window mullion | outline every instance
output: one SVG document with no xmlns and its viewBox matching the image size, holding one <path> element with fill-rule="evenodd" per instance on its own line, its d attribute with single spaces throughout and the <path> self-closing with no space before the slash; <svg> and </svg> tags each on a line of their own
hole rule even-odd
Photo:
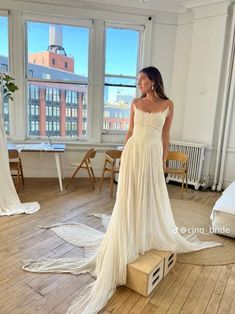
<svg viewBox="0 0 235 314">
<path fill-rule="evenodd" d="M 89 82 L 89 104 L 88 108 L 89 122 L 89 141 L 92 143 L 101 143 L 101 137 L 103 118 L 103 93 L 104 71 L 104 21 L 98 20 L 94 20 L 91 34 L 90 43 L 90 53 Z"/>
<path fill-rule="evenodd" d="M 21 12 L 15 10 L 11 10 L 9 18 L 9 39 L 10 52 L 9 57 L 10 69 L 10 73 L 15 79 L 15 84 L 20 88 L 14 95 L 14 100 L 11 104 L 12 108 L 11 112 L 12 112 L 10 127 L 11 131 L 11 139 L 16 140 L 25 140 L 26 136 L 26 110 L 25 106 L 26 100 L 25 94 L 26 94 L 25 88 L 24 71 L 24 41 L 25 43 L 24 30 L 22 16 Z"/>
</svg>

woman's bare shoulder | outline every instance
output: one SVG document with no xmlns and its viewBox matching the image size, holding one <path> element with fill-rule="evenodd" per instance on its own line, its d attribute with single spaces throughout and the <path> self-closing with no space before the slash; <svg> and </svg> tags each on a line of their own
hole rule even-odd
<svg viewBox="0 0 235 314">
<path fill-rule="evenodd" d="M 173 101 L 169 99 L 167 99 L 165 100 L 166 104 L 168 104 L 172 106 L 174 105 Z"/>
<path fill-rule="evenodd" d="M 174 106 L 174 104 L 172 100 L 168 99 L 164 100 L 164 102 L 167 108 L 168 106 L 169 108 L 169 109 L 173 110 Z"/>
<path fill-rule="evenodd" d="M 132 100 L 131 108 L 132 106 L 132 108 L 137 105 L 138 108 L 138 103 L 141 102 L 141 98 L 136 98 Z"/>
<path fill-rule="evenodd" d="M 136 104 L 137 103 L 141 102 L 142 98 L 141 97 L 133 99 L 133 101 L 132 102 Z"/>
</svg>

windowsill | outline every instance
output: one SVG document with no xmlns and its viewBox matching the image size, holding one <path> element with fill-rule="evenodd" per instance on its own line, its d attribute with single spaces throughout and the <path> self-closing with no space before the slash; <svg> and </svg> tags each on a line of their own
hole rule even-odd
<svg viewBox="0 0 235 314">
<path fill-rule="evenodd" d="M 66 151 L 81 150 L 88 149 L 93 147 L 101 151 L 106 150 L 112 148 L 117 148 L 117 146 L 122 146 L 124 142 L 107 142 L 99 143 L 84 141 L 85 142 L 79 141 L 74 141 L 72 142 L 61 139 L 53 140 L 52 138 L 52 142 L 55 143 L 65 144 L 66 146 Z M 24 144 L 41 143 L 49 143 L 48 139 L 37 139 L 17 140 L 13 141 L 15 140 L 8 139 L 8 143 Z"/>
</svg>

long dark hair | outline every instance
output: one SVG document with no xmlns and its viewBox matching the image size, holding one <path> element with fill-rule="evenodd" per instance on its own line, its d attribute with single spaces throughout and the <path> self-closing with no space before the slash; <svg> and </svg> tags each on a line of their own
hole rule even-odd
<svg viewBox="0 0 235 314">
<path fill-rule="evenodd" d="M 165 94 L 164 89 L 163 80 L 160 72 L 156 67 L 150 66 L 140 70 L 139 73 L 141 73 L 141 72 L 147 75 L 147 76 L 154 84 L 154 89 L 155 93 L 157 93 L 161 99 L 165 99 L 165 100 L 169 99 Z M 143 94 L 142 97 L 144 97 L 147 95 Z"/>
</svg>

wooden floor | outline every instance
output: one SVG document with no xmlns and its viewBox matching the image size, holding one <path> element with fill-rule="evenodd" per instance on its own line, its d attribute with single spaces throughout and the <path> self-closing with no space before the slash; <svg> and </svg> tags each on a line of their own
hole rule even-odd
<svg viewBox="0 0 235 314">
<path fill-rule="evenodd" d="M 0 217 L 0 237 L 1 241 L 0 254 L 0 313 L 11 314 L 21 313 L 28 314 L 38 313 L 42 314 L 51 313 L 61 314 L 65 313 L 71 301 L 75 299 L 86 284 L 92 280 L 89 275 L 75 276 L 67 274 L 43 274 L 29 273 L 22 270 L 22 259 L 43 258 L 74 257 L 82 254 L 81 250 L 66 243 L 49 230 L 37 229 L 38 225 L 53 224 L 57 222 L 84 222 L 94 227 L 102 229 L 100 220 L 86 215 L 93 212 L 106 212 L 112 210 L 114 203 L 114 199 L 110 199 L 109 194 L 108 181 L 105 182 L 103 190 L 99 193 L 98 189 L 92 190 L 87 179 L 81 179 L 64 192 L 60 192 L 57 181 L 53 179 L 28 179 L 23 190 L 21 188 L 20 197 L 23 202 L 28 202 L 36 200 L 40 202 L 41 210 L 33 215 L 20 215 L 8 217 Z M 123 286 L 118 288 L 113 297 L 102 312 L 106 314 L 111 313 L 147 313 L 235 313 L 235 264 L 223 266 L 199 266 L 177 263 L 172 271 L 160 283 L 155 291 L 149 298 L 145 298 Z M 208 204 L 212 206 L 220 194 L 207 191 L 197 191 L 191 189 L 184 195 L 185 199 Z M 171 198 L 180 198 L 180 187 L 175 185 L 168 185 L 169 194 Z"/>
</svg>

